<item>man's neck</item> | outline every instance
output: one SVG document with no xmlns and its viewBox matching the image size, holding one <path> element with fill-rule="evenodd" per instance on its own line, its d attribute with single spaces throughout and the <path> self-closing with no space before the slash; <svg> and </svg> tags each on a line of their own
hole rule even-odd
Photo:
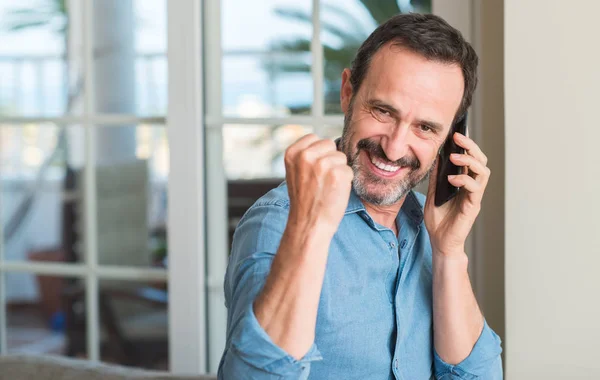
<svg viewBox="0 0 600 380">
<path fill-rule="evenodd" d="M 389 206 L 380 206 L 371 204 L 365 201 L 363 201 L 366 210 L 373 220 L 377 223 L 383 226 L 391 229 L 398 236 L 398 227 L 396 223 L 396 219 L 399 212 L 406 197 L 405 195 L 401 200 L 394 204 Z"/>
</svg>

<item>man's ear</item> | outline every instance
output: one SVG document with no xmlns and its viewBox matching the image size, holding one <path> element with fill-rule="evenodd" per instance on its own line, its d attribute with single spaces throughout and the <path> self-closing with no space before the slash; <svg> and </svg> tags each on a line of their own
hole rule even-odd
<svg viewBox="0 0 600 380">
<path fill-rule="evenodd" d="M 353 89 L 350 80 L 351 73 L 350 69 L 346 68 L 342 73 L 342 80 L 340 97 L 340 101 L 342 112 L 346 113 L 349 107 L 350 101 L 352 97 L 353 93 Z"/>
</svg>

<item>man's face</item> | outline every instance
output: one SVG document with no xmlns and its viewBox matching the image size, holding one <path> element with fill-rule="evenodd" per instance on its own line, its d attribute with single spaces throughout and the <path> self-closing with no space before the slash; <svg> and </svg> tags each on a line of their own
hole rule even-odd
<svg viewBox="0 0 600 380">
<path fill-rule="evenodd" d="M 460 66 L 429 61 L 417 54 L 387 43 L 374 55 L 367 73 L 357 93 L 353 92 L 349 79 L 350 73 L 348 69 L 343 72 L 341 102 L 345 117 L 341 147 L 355 173 L 353 185 L 360 198 L 374 205 L 389 206 L 401 200 L 408 191 L 425 179 L 432 167 L 442 144 L 447 136 L 463 95 L 464 82 Z"/>
</svg>

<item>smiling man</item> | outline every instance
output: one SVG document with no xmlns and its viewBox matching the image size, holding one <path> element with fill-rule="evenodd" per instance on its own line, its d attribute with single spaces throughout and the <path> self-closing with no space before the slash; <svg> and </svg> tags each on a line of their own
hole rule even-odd
<svg viewBox="0 0 600 380">
<path fill-rule="evenodd" d="M 397 15 L 376 29 L 361 46 L 351 68 L 342 73 L 341 105 L 346 117 L 343 134 L 337 144 L 308 134 L 286 150 L 286 182 L 257 201 L 241 220 L 235 234 L 225 282 L 228 323 L 226 348 L 219 367 L 219 379 L 493 379 L 502 379 L 501 341 L 486 323 L 480 311 L 469 280 L 465 241 L 480 210 L 482 197 L 490 175 L 486 157 L 472 140 L 460 134 L 450 135 L 451 125 L 468 110 L 476 84 L 477 55 L 459 32 L 435 15 Z M 427 198 L 411 190 L 431 173 L 435 177 L 438 153 L 446 138 L 451 138 L 467 152 L 450 158 L 456 164 L 467 168 L 463 174 L 449 178 L 450 183 L 461 188 L 457 197 L 439 207 L 434 206 L 435 181 L 430 181 Z"/>
</svg>

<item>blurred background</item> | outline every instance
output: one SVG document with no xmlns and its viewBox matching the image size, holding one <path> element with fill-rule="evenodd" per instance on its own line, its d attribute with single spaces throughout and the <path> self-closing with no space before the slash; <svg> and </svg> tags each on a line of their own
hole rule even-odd
<svg viewBox="0 0 600 380">
<path fill-rule="evenodd" d="M 167 10 L 165 1 L 88 1 L 46 0 L 18 1 L 5 0 L 0 3 L 0 175 L 3 262 L 17 266 L 2 276 L 4 312 L 2 351 L 9 353 L 19 352 L 89 357 L 88 346 L 94 346 L 94 355 L 102 361 L 168 369 L 168 334 L 166 269 L 167 251 L 167 185 L 169 170 L 169 147 L 165 123 L 167 104 Z M 98 267 L 106 267 L 109 275 L 94 277 L 94 286 L 85 286 L 90 274 Z M 126 267 L 155 270 L 121 275 L 114 272 Z M 54 264 L 53 270 L 46 269 L 39 264 Z"/>
<path fill-rule="evenodd" d="M 0 5 L 0 123 L 2 218 L 3 305 L 5 310 L 2 351 L 66 355 L 168 370 L 168 215 L 169 142 L 166 125 L 168 100 L 167 0 L 101 0 L 85 1 L 53 0 L 4 0 Z M 322 74 L 315 79 L 311 47 L 314 17 L 312 1 L 272 0 L 257 3 L 229 0 L 219 3 L 219 35 L 206 38 L 207 49 L 217 50 L 206 57 L 220 66 L 220 99 L 212 101 L 223 111 L 207 137 L 217 144 L 206 145 L 207 154 L 219 162 L 206 161 L 213 169 L 212 180 L 228 190 L 214 197 L 221 209 L 205 217 L 222 223 L 206 237 L 225 231 L 226 239 L 212 244 L 218 248 L 210 254 L 223 262 L 227 257 L 229 240 L 237 221 L 252 202 L 281 181 L 285 174 L 282 156 L 288 145 L 304 134 L 315 131 L 311 117 L 314 105 L 314 81 L 319 79 L 321 116 L 332 115 L 333 124 L 321 127 L 320 132 L 330 137 L 340 136 L 342 121 L 339 106 L 340 72 L 349 65 L 358 46 L 379 23 L 402 11 L 430 12 L 431 1 L 368 1 L 319 3 L 322 52 L 319 57 Z M 214 324 L 222 339 L 223 319 Z M 306 116 L 304 125 L 293 120 L 294 115 Z M 222 285 L 213 272 L 215 292 Z M 88 281 L 93 275 L 95 284 L 91 295 Z"/>
<path fill-rule="evenodd" d="M 589 49 L 598 31 L 590 15 L 600 11 L 598 3 L 583 0 L 575 9 L 563 1 L 469 0 L 220 0 L 4 0 L 0 1 L 0 347 L 0 352 L 61 355 L 137 367 L 195 373 L 215 372 L 224 346 L 226 317 L 222 285 L 232 235 L 238 220 L 253 202 L 284 179 L 283 151 L 300 136 L 312 132 L 331 139 L 341 135 L 343 120 L 339 104 L 341 73 L 351 62 L 358 47 L 376 26 L 399 12 L 432 12 L 445 18 L 471 42 L 480 56 L 480 83 L 471 112 L 470 133 L 486 153 L 493 173 L 482 211 L 468 242 L 471 281 L 488 322 L 504 340 L 506 374 L 510 379 L 592 378 L 599 368 L 592 358 L 600 331 L 585 329 L 600 320 L 597 302 L 591 302 L 600 290 L 588 261 L 600 255 L 598 208 L 555 186 L 558 168 L 582 179 L 578 189 L 591 196 L 599 191 L 597 158 L 591 156 L 598 132 L 591 101 L 597 99 L 599 56 Z M 540 157 L 554 158 L 551 146 L 563 147 L 566 140 L 571 154 L 587 164 L 573 166 L 573 160 L 553 160 L 552 168 Z M 572 124 L 580 137 L 567 134 Z M 575 116 L 564 109 L 577 109 Z"/>
</svg>

